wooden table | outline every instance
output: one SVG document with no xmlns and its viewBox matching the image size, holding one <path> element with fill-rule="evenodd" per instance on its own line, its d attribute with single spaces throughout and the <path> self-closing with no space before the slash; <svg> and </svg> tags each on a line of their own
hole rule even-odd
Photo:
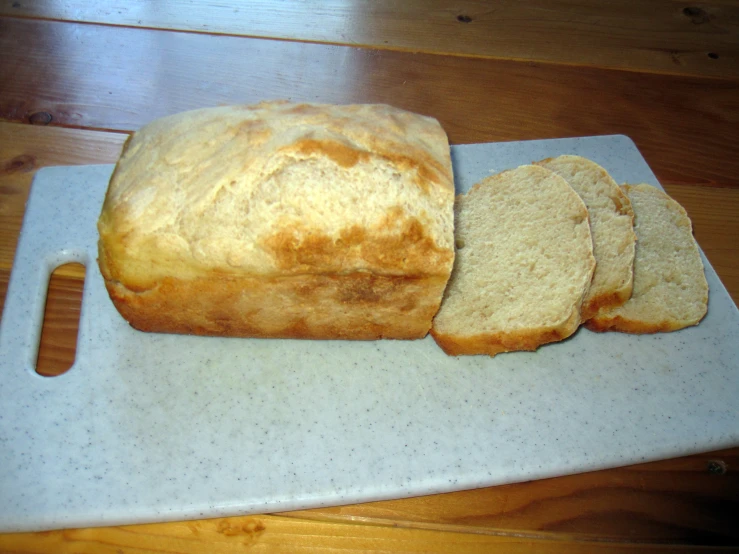
<svg viewBox="0 0 739 554">
<path fill-rule="evenodd" d="M 607 2 L 603 0 L 459 1 L 325 1 L 310 5 L 296 0 L 195 2 L 191 0 L 129 1 L 0 0 L 0 298 L 4 299 L 25 203 L 34 171 L 43 166 L 115 162 L 127 134 L 156 117 L 198 107 L 275 98 L 327 102 L 384 102 L 438 117 L 454 144 L 622 133 L 632 137 L 667 191 L 685 206 L 693 220 L 696 237 L 736 302 L 739 296 L 739 1 L 715 0 L 693 4 L 667 0 Z M 573 552 L 611 551 L 632 545 L 644 550 L 739 545 L 739 447 L 724 451 L 561 478 L 416 498 L 279 514 L 222 518 L 189 522 L 0 535 L 0 552 L 227 552 L 244 550 L 302 552 L 337 551 L 481 552 L 497 546 L 516 552 L 552 551 Z M 53 274 L 38 365 L 39 373 L 59 374 L 73 361 L 83 267 L 63 266 Z"/>
</svg>

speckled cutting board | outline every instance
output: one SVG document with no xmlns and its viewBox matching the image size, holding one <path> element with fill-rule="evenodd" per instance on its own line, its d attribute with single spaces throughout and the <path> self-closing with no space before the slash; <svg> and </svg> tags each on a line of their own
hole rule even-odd
<svg viewBox="0 0 739 554">
<path fill-rule="evenodd" d="M 739 445 L 739 313 L 711 267 L 705 264 L 711 294 L 708 316 L 699 326 L 674 333 L 645 336 L 579 331 L 571 339 L 541 348 L 538 352 L 455 358 L 445 356 L 430 337 L 419 341 L 352 342 L 224 339 L 147 334 L 133 330 L 117 314 L 106 293 L 96 265 L 96 221 L 112 166 L 44 168 L 38 172 L 29 200 L 0 329 L 0 530 L 7 531 L 158 521 L 285 510 L 427 494 L 562 475 Z M 632 142 L 623 135 L 525 142 L 453 146 L 456 183 L 461 192 L 492 172 L 569 152 L 586 156 L 605 166 L 618 182 L 658 182 Z M 87 265 L 76 363 L 68 373 L 54 378 L 39 377 L 33 370 L 50 270 L 69 260 Z"/>
</svg>

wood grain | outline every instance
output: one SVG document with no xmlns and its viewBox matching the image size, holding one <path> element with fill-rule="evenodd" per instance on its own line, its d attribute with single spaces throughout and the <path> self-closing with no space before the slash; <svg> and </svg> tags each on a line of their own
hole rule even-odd
<svg viewBox="0 0 739 554">
<path fill-rule="evenodd" d="M 668 183 L 662 183 L 666 191 L 685 208 L 693 224 L 694 236 L 736 304 L 739 305 L 739 260 L 736 243 L 739 232 L 739 189 L 720 189 L 699 187 L 683 184 Z"/>
<path fill-rule="evenodd" d="M 52 273 L 48 288 L 41 338 L 36 361 L 36 373 L 49 377 L 61 375 L 70 369 L 75 358 L 85 268 L 79 264 L 66 264 Z M 0 267 L 0 314 L 4 307 L 10 274 L 10 270 Z M 80 274 L 81 277 L 67 276 L 67 274 Z"/>
<path fill-rule="evenodd" d="M 394 526 L 377 522 L 341 522 L 270 515 L 262 515 L 149 525 L 144 525 L 0 535 L 0 550 L 13 553 L 72 552 L 88 552 L 118 554 L 125 552 L 148 553 L 176 552 L 181 553 L 201 553 L 262 552 L 306 553 L 329 552 L 360 553 L 368 552 L 487 553 L 494 549 L 517 554 L 540 552 L 576 554 L 622 552 L 627 548 L 641 552 L 698 552 L 704 549 L 674 545 L 646 544 L 629 544 L 601 541 L 583 541 L 564 534 L 554 537 L 531 533 L 507 533 L 491 529 L 484 532 L 467 532 Z"/>
<path fill-rule="evenodd" d="M 356 2 L 325 0 L 319 4 L 294 0 L 258 0 L 245 4 L 238 0 L 203 2 L 192 0 L 168 0 L 159 2 L 108 0 L 99 2 L 42 0 L 36 1 L 0 0 L 0 14 L 15 16 L 257 37 L 263 37 L 409 51 L 585 65 L 674 74 L 739 78 L 739 46 L 732 35 L 739 33 L 739 6 L 736 2 L 708 1 L 696 5 L 668 0 L 604 2 L 597 0 L 501 0 L 493 3 L 482 0 L 467 0 L 451 3 L 444 0 L 383 0 Z"/>
<path fill-rule="evenodd" d="M 735 469 L 739 463 L 739 448 L 602 471 L 495 487 L 408 499 L 369 503 L 286 513 L 289 517 L 320 518 L 330 521 L 346 521 L 381 522 L 404 526 L 441 524 L 483 534 L 487 528 L 510 532 L 535 531 L 541 533 L 562 533 L 581 540 L 598 538 L 615 541 L 693 543 L 717 545 L 739 544 L 739 529 L 735 524 L 735 515 L 739 510 L 739 474 Z M 711 474 L 708 469 L 719 461 L 732 469 L 722 475 Z"/>
<path fill-rule="evenodd" d="M 111 133 L 4 123 L 0 123 L 0 268 L 11 268 L 26 203 L 32 180 L 36 170 L 42 167 L 61 165 L 75 165 L 113 163 L 117 160 L 123 144 L 129 135 L 124 133 Z M 65 268 L 61 274 L 80 278 L 80 273 L 76 271 L 69 272 L 69 268 Z"/>
<path fill-rule="evenodd" d="M 739 136 L 739 83 L 725 80 L 685 78 L 553 65 L 406 53 L 288 42 L 5 18 L 0 20 L 0 48 L 13 63 L 0 64 L 0 119 L 17 122 L 44 121 L 39 114 L 50 114 L 52 125 L 131 131 L 160 116 L 203 106 L 253 102 L 274 98 L 327 102 L 384 102 L 439 118 L 453 143 L 519 140 L 603 134 L 626 134 L 634 140 L 661 181 L 716 186 L 739 186 L 739 158 L 735 154 Z"/>
<path fill-rule="evenodd" d="M 129 133 L 111 133 L 20 124 L 0 123 L 0 178 L 21 174 L 29 175 L 41 167 L 60 165 L 79 165 L 113 163 L 118 159 L 122 146 L 129 136 Z"/>
<path fill-rule="evenodd" d="M 36 372 L 41 375 L 49 377 L 61 375 L 71 368 L 75 360 L 84 277 L 82 279 L 64 276 L 65 272 L 85 273 L 85 268 L 80 264 L 65 264 L 53 272 L 49 282 L 41 336 L 36 363 Z"/>
<path fill-rule="evenodd" d="M 52 273 L 48 288 L 41 337 L 35 364 L 36 373 L 49 378 L 60 375 L 71 369 L 75 359 L 85 269 L 79 264 L 67 264 Z M 0 314 L 4 307 L 10 275 L 10 270 L 0 267 Z M 81 277 L 67 275 L 78 273 Z"/>
</svg>

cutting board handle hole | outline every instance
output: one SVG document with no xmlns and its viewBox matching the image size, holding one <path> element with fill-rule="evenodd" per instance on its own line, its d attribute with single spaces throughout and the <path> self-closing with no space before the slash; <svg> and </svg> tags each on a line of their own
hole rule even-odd
<svg viewBox="0 0 739 554">
<path fill-rule="evenodd" d="M 39 349 L 35 369 L 38 374 L 47 377 L 59 376 L 67 372 L 73 365 L 76 354 L 83 286 L 85 275 L 85 266 L 79 263 L 69 263 L 58 266 L 52 273 L 48 285 Z"/>
</svg>

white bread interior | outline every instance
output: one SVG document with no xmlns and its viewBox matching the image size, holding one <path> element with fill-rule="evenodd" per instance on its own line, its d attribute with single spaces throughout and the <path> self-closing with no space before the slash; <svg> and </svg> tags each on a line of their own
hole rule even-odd
<svg viewBox="0 0 739 554">
<path fill-rule="evenodd" d="M 527 165 L 489 177 L 474 186 L 467 194 L 458 196 L 455 205 L 455 231 L 457 251 L 453 272 L 431 332 L 434 338 L 444 351 L 450 355 L 471 354 L 494 354 L 516 350 L 534 350 L 543 344 L 563 339 L 572 334 L 580 323 L 580 307 L 589 287 L 595 266 L 587 209 L 581 199 L 562 177 L 540 166 Z"/>
</svg>

